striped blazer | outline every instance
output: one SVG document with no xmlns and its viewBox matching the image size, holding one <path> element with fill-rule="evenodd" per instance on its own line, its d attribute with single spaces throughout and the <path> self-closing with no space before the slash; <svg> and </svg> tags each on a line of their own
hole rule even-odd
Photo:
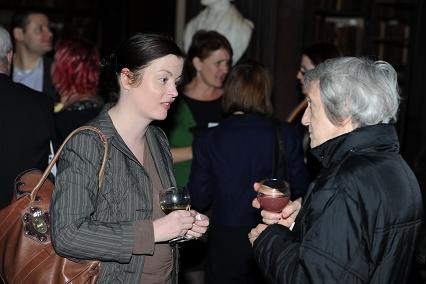
<svg viewBox="0 0 426 284">
<path fill-rule="evenodd" d="M 71 139 L 62 152 L 58 164 L 58 170 L 54 192 L 52 198 L 51 216 L 52 222 L 52 240 L 55 250 L 61 255 L 72 258 L 102 261 L 100 276 L 97 283 L 139 283 L 143 271 L 144 255 L 132 255 L 135 237 L 134 226 L 134 220 L 150 220 L 152 215 L 152 184 L 149 176 L 118 134 L 107 112 L 111 106 L 107 105 L 101 112 L 90 124 L 100 129 L 107 137 L 109 148 L 104 185 L 102 189 L 98 191 L 98 177 L 103 151 L 103 146 L 97 134 L 91 131 L 84 131 L 79 133 Z M 149 126 L 146 133 L 146 142 L 153 156 L 163 187 L 168 187 L 176 184 L 173 172 L 171 155 L 167 138 L 161 130 L 154 126 Z M 147 249 L 147 254 L 153 254 L 153 246 Z"/>
</svg>

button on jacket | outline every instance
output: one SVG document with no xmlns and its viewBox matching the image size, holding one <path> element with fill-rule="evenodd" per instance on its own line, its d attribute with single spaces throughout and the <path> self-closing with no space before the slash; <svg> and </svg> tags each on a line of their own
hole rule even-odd
<svg viewBox="0 0 426 284">
<path fill-rule="evenodd" d="M 105 171 L 105 179 L 103 188 L 98 192 L 98 176 L 103 150 L 102 144 L 96 133 L 89 131 L 82 132 L 73 137 L 63 150 L 58 165 L 58 171 L 55 188 L 53 195 L 51 214 L 52 222 L 52 240 L 56 251 L 61 255 L 73 258 L 102 261 L 98 283 L 139 283 L 143 268 L 145 254 L 153 254 L 154 246 L 153 231 L 147 233 L 147 238 L 152 238 L 152 246 L 148 247 L 143 254 L 132 254 L 135 239 L 134 224 L 135 220 L 145 220 L 151 223 L 152 209 L 152 183 L 145 170 L 128 148 L 114 127 L 107 111 L 110 106 L 106 106 L 97 118 L 89 124 L 98 128 L 108 137 L 109 150 L 107 163 Z M 163 187 L 168 187 L 175 184 L 171 156 L 166 136 L 158 127 L 149 126 L 146 133 L 146 142 L 153 156 Z"/>
<path fill-rule="evenodd" d="M 416 178 L 406 163 L 398 153 L 399 146 L 394 126 L 383 124 L 361 128 L 328 141 L 312 150 L 321 161 L 324 167 L 318 178 L 308 191 L 292 232 L 283 226 L 277 225 L 269 226 L 254 243 L 255 258 L 268 277 L 274 283 L 354 283 L 401 284 L 407 280 L 416 239 L 421 226 L 422 210 L 422 199 Z"/>
</svg>

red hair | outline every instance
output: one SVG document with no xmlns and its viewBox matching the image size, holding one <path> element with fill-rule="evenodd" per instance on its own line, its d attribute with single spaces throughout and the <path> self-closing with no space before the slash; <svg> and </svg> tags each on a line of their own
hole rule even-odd
<svg viewBox="0 0 426 284">
<path fill-rule="evenodd" d="M 60 96 L 61 100 L 64 105 L 68 105 L 87 97 L 95 95 L 98 86 L 99 78 L 99 53 L 96 47 L 88 41 L 80 39 L 68 39 L 59 41 L 56 46 L 55 61 L 52 71 L 52 80 Z"/>
</svg>

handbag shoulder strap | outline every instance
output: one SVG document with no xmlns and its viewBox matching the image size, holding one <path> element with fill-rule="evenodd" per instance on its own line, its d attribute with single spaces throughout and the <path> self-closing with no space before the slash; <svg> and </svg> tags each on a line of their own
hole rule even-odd
<svg viewBox="0 0 426 284">
<path fill-rule="evenodd" d="M 285 144 L 281 137 L 280 125 L 280 121 L 278 119 L 274 119 L 272 120 L 274 132 L 273 133 L 274 138 L 273 139 L 274 143 L 272 171 L 272 178 L 280 178 L 280 177 L 285 179 L 288 180 L 288 175 L 287 177 L 288 171 L 287 159 L 286 155 Z M 284 171 L 282 176 L 278 176 L 278 172 L 279 164 L 280 159 L 283 159 L 284 167 Z"/>
<path fill-rule="evenodd" d="M 34 202 L 36 198 L 38 192 L 48 176 L 51 170 L 59 158 L 60 154 L 62 151 L 66 143 L 77 133 L 85 130 L 89 130 L 93 131 L 98 134 L 101 140 L 104 147 L 104 151 L 102 160 L 101 165 L 98 176 L 99 180 L 99 189 L 101 189 L 103 185 L 104 180 L 105 168 L 107 158 L 108 148 L 107 140 L 106 136 L 102 132 L 102 131 L 97 128 L 93 126 L 83 126 L 76 129 L 68 135 L 64 141 L 59 148 L 57 152 L 43 173 L 40 179 L 37 184 L 31 192 L 30 197 L 32 202 Z"/>
</svg>

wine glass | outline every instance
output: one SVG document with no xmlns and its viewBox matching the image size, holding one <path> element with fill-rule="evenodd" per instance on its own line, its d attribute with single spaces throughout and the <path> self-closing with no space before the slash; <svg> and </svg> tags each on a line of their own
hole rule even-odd
<svg viewBox="0 0 426 284">
<path fill-rule="evenodd" d="M 190 197 L 188 189 L 184 187 L 177 187 L 173 186 L 166 189 L 160 190 L 159 194 L 159 198 L 160 206 L 164 213 L 168 214 L 176 210 L 185 210 L 190 211 Z M 171 243 L 182 242 L 191 239 L 191 236 L 185 236 L 179 236 L 169 241 Z"/>
<path fill-rule="evenodd" d="M 281 212 L 284 207 L 286 206 L 290 199 L 291 194 L 290 192 L 290 188 L 289 184 L 285 181 L 280 179 L 276 179 L 272 178 L 273 179 L 265 179 L 260 182 L 261 186 L 258 191 L 257 196 L 258 202 L 259 200 L 260 205 L 264 210 L 274 212 Z"/>
</svg>

